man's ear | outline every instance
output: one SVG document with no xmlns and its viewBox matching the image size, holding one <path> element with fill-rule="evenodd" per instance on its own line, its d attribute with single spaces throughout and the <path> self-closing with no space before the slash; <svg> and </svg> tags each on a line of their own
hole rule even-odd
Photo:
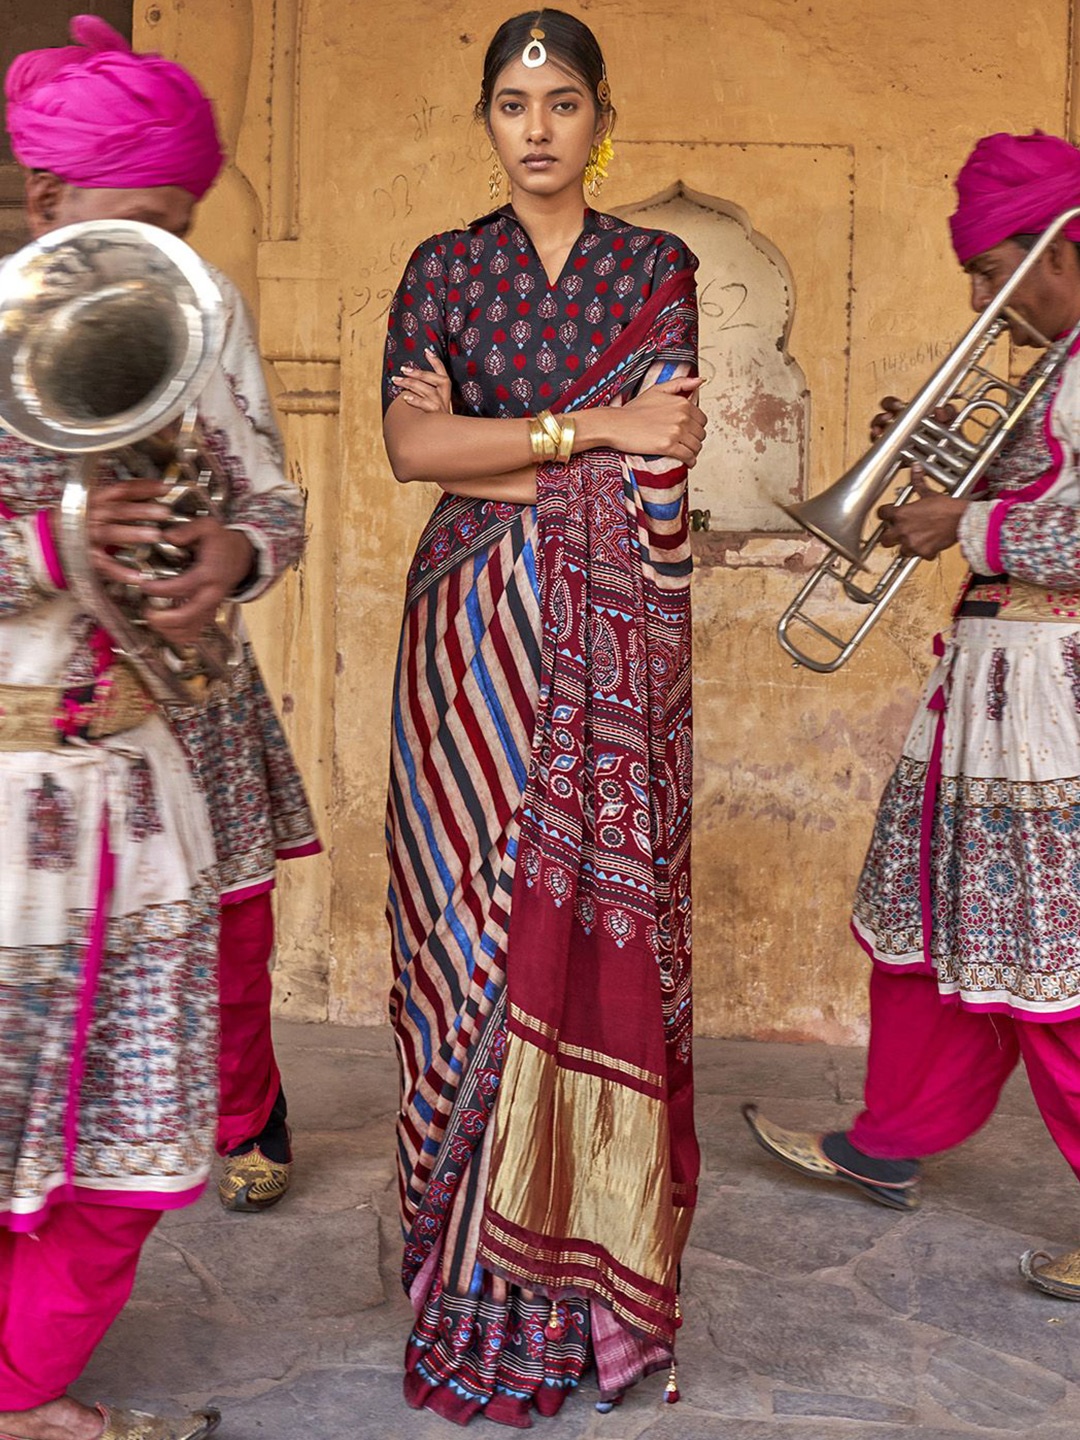
<svg viewBox="0 0 1080 1440">
<path fill-rule="evenodd" d="M 52 172 L 34 170 L 27 173 L 25 183 L 25 199 L 29 226 L 32 236 L 36 239 L 56 227 L 58 210 L 67 184 Z"/>
</svg>

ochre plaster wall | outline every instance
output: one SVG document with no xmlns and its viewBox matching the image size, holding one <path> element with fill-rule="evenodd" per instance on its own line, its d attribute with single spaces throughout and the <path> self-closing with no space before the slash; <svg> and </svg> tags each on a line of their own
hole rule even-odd
<svg viewBox="0 0 1080 1440">
<path fill-rule="evenodd" d="M 380 441 L 378 380 L 387 301 L 415 242 L 487 209 L 488 144 L 471 119 L 485 41 L 510 8 L 469 0 L 438 0 L 406 10 L 388 0 L 140 0 L 134 16 L 137 42 L 188 62 L 219 102 L 233 164 L 204 208 L 194 242 L 238 277 L 260 314 L 263 347 L 281 401 L 292 468 L 308 495 L 311 539 L 306 566 L 257 609 L 256 638 L 319 808 L 328 857 L 286 866 L 280 893 L 279 1003 L 285 1014 L 363 1022 L 382 1019 L 388 978 L 384 924 L 383 810 L 389 699 L 405 568 L 434 494 L 393 482 Z M 996 129 L 1068 131 L 1073 60 L 1070 0 L 983 0 L 978 15 L 952 0 L 596 0 L 576 7 L 603 41 L 620 119 L 605 207 L 635 204 L 682 180 L 690 189 L 737 205 L 790 266 L 796 298 L 789 348 L 812 390 L 808 489 L 821 489 L 863 450 L 866 421 L 881 393 L 909 391 L 967 323 L 966 290 L 946 242 L 952 176 L 976 136 Z M 831 679 L 793 670 L 776 645 L 772 627 L 794 590 L 807 547 L 793 536 L 696 536 L 697 809 L 695 866 L 698 1027 L 707 1034 L 855 1039 L 865 1032 L 865 966 L 847 931 L 848 907 L 879 793 L 904 733 L 958 574 L 955 565 L 925 565 L 855 661 Z"/>
</svg>

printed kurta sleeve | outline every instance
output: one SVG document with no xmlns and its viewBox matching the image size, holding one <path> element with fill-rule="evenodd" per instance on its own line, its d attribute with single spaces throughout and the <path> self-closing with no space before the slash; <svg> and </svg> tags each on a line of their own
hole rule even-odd
<svg viewBox="0 0 1080 1440">
<path fill-rule="evenodd" d="M 389 310 L 382 391 L 383 414 L 401 393 L 393 383 L 393 376 L 407 362 L 423 369 L 431 368 L 424 355 L 425 348 L 432 347 L 445 364 L 448 359 L 446 312 L 449 296 L 447 255 L 448 239 L 443 236 L 434 236 L 417 247 L 410 258 Z M 460 298 L 455 292 L 452 303 Z"/>
<path fill-rule="evenodd" d="M 656 244 L 656 260 L 653 275 L 652 289 L 653 293 L 666 281 L 686 270 L 696 272 L 699 262 L 696 256 L 681 238 L 667 233 L 659 233 Z"/>
<path fill-rule="evenodd" d="M 304 499 L 297 486 L 285 474 L 282 441 L 267 388 L 251 319 L 237 289 L 219 272 L 215 276 L 225 296 L 228 313 L 227 333 L 220 364 L 199 400 L 199 412 L 207 447 L 221 466 L 230 483 L 225 523 L 247 535 L 256 556 L 250 573 L 234 599 L 247 602 L 264 593 L 287 568 L 297 563 L 304 548 Z"/>
<path fill-rule="evenodd" d="M 1031 496 L 1004 494 L 986 504 L 971 504 L 962 518 L 958 538 L 966 560 L 978 574 L 1006 573 L 1013 579 L 1041 587 L 1074 589 L 1080 585 L 1080 478 L 1077 473 L 1080 454 L 1080 359 L 1074 357 L 1067 368 L 1051 410 L 1051 432 L 1059 468 L 1056 477 L 1045 487 L 1045 497 L 1039 497 L 1040 481 L 1030 487 Z"/>
<path fill-rule="evenodd" d="M 0 615 L 12 615 L 32 610 L 67 588 L 54 534 L 54 511 L 47 506 L 25 512 L 25 496 L 58 495 L 63 485 L 64 460 L 51 452 L 44 452 L 0 431 Z M 15 502 L 9 506 L 6 496 Z"/>
</svg>

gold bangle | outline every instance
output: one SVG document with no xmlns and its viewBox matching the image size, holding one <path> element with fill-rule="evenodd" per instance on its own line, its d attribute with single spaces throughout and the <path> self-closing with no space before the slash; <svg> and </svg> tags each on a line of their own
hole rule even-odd
<svg viewBox="0 0 1080 1440">
<path fill-rule="evenodd" d="M 556 458 L 559 463 L 566 464 L 571 459 L 576 433 L 576 419 L 572 417 L 563 417 L 561 421 L 560 440 Z"/>
<path fill-rule="evenodd" d="M 530 440 L 533 457 L 537 464 L 546 463 L 554 459 L 557 452 L 557 445 L 552 439 L 539 416 L 528 418 Z"/>
<path fill-rule="evenodd" d="M 560 421 L 554 416 L 550 410 L 545 409 L 537 413 L 536 418 L 544 430 L 551 444 L 551 459 L 555 458 L 561 443 L 562 435 Z"/>
</svg>

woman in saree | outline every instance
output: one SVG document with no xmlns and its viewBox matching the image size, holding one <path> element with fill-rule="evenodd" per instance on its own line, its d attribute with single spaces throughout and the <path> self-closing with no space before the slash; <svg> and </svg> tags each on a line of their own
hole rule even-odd
<svg viewBox="0 0 1080 1440">
<path fill-rule="evenodd" d="M 685 490 L 706 430 L 697 402 L 695 259 L 676 236 L 638 228 L 585 206 L 581 185 L 602 180 L 614 116 L 602 53 L 589 29 L 563 12 L 544 9 L 506 21 L 488 47 L 478 111 L 498 160 L 510 180 L 512 203 L 417 247 L 390 309 L 384 392 L 386 448 L 399 481 L 434 480 L 443 491 L 411 564 L 394 697 L 388 840 L 391 874 L 388 911 L 395 975 L 390 1005 L 402 1072 L 398 1149 L 406 1286 L 416 1314 L 406 1353 L 405 1399 L 463 1424 L 477 1414 L 520 1428 L 555 1410 L 593 1362 L 605 1410 L 642 1376 L 673 1365 L 679 1263 L 695 1201 L 698 1152 L 692 1124 L 689 837 L 691 778 L 689 556 Z"/>
</svg>

